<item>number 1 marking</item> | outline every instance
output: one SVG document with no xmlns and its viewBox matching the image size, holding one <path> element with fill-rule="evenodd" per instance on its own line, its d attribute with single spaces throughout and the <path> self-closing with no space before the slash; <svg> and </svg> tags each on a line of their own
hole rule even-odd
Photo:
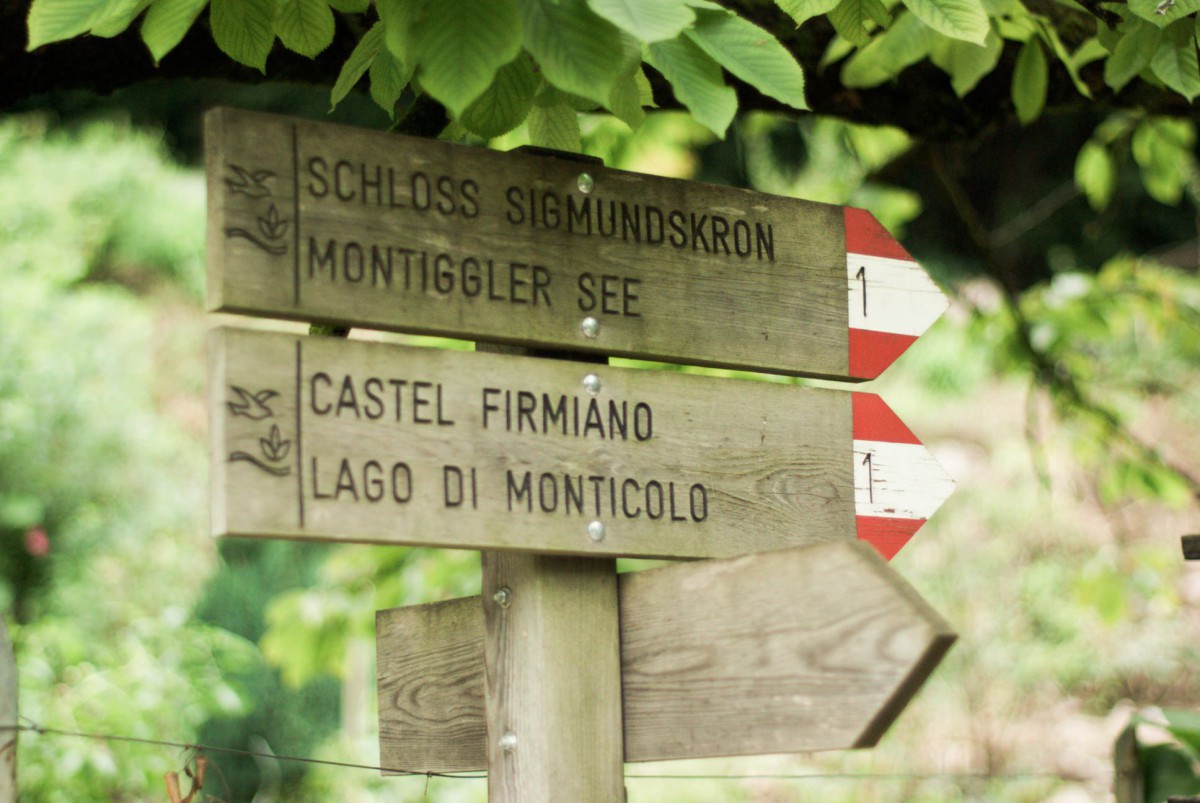
<svg viewBox="0 0 1200 803">
<path fill-rule="evenodd" d="M 862 462 L 862 464 L 867 466 L 868 470 L 868 484 L 869 502 L 874 503 L 873 490 L 873 464 L 872 457 L 873 453 L 867 453 Z"/>
<path fill-rule="evenodd" d="M 866 271 L 865 266 L 861 266 L 855 277 L 861 279 L 862 283 L 863 315 L 865 318 L 867 315 L 867 294 Z"/>
</svg>

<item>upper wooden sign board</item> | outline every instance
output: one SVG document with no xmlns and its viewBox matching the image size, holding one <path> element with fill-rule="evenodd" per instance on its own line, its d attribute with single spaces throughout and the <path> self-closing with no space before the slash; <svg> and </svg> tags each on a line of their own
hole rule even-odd
<svg viewBox="0 0 1200 803">
<path fill-rule="evenodd" d="M 919 266 L 866 211 L 693 182 L 642 175 L 532 152 L 509 153 L 229 109 L 215 109 L 207 115 L 209 308 L 213 310 L 668 361 L 851 380 L 873 379 L 941 315 L 947 300 Z"/>
<path fill-rule="evenodd" d="M 547 553 L 682 558 L 724 557 L 837 539 L 866 539 L 888 558 L 901 547 L 954 487 L 927 451 L 876 395 L 515 356 L 399 346 L 350 340 L 219 329 L 211 345 L 213 527 L 215 534 L 519 550 Z"/>
</svg>

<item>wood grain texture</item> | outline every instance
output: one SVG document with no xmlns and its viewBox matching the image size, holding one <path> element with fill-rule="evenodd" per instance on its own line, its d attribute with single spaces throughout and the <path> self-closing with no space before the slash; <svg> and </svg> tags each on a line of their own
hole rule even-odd
<svg viewBox="0 0 1200 803">
<path fill-rule="evenodd" d="M 483 599 L 487 710 L 489 802 L 496 803 L 549 803 L 566 800 L 578 803 L 601 803 L 624 800 L 620 649 L 615 562 L 609 559 L 580 558 L 487 552 L 483 553 Z M 507 590 L 507 605 L 501 605 L 494 596 L 503 589 Z"/>
<path fill-rule="evenodd" d="M 484 630 L 478 597 L 379 611 L 376 618 L 380 747 L 381 766 L 395 771 L 450 772 L 462 766 L 484 767 L 486 730 L 482 665 Z"/>
<path fill-rule="evenodd" d="M 868 747 L 877 742 L 954 643 L 955 635 L 939 615 L 866 544 L 841 542 L 727 559 L 682 564 L 619 576 L 620 640 L 625 761 L 632 762 L 699 757 Z M 478 760 L 453 767 L 464 771 L 484 768 Z M 474 670 L 482 677 L 482 646 Z"/>
<path fill-rule="evenodd" d="M 615 355 L 848 379 L 848 292 L 843 207 L 693 182 L 629 173 L 528 152 L 498 152 L 229 109 L 216 109 L 207 115 L 209 309 Z M 581 332 L 581 320 L 590 314 L 601 322 L 597 337 Z M 583 171 L 595 182 L 587 194 L 578 185 Z"/>
<path fill-rule="evenodd" d="M 693 558 L 723 557 L 856 536 L 851 393 L 496 354 L 469 353 L 218 328 L 211 342 L 213 534 L 532 551 L 543 553 Z M 567 413 L 548 427 L 544 414 L 561 401 Z M 581 385 L 587 374 L 598 376 L 601 387 L 594 398 Z M 606 526 L 602 541 L 589 538 L 586 527 L 595 519 Z M 625 437 L 609 413 L 626 408 Z M 522 397 L 537 409 L 523 418 L 518 411 Z M 581 405 L 577 435 L 572 405 Z"/>
</svg>

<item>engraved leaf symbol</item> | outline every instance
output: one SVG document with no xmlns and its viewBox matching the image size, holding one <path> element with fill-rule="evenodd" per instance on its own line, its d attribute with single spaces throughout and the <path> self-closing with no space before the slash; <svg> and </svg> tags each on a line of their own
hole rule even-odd
<svg viewBox="0 0 1200 803">
<path fill-rule="evenodd" d="M 269 239 L 280 239 L 286 234 L 288 227 L 288 220 L 280 217 L 277 207 L 272 203 L 267 214 L 258 218 L 259 227 L 263 234 Z"/>
<path fill-rule="evenodd" d="M 269 438 L 260 438 L 260 445 L 264 454 L 269 460 L 277 462 L 285 459 L 289 453 L 291 441 L 282 439 L 278 425 L 272 425 Z"/>
</svg>

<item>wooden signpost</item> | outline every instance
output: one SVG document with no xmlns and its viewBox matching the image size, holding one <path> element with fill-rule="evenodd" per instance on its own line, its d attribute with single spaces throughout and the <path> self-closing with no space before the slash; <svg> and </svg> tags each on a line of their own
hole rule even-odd
<svg viewBox="0 0 1200 803">
<path fill-rule="evenodd" d="M 213 448 L 212 457 L 214 534 L 533 551 L 539 553 L 680 558 L 724 557 L 836 539 L 867 539 L 890 558 L 953 490 L 949 478 L 882 400 L 874 395 L 581 363 L 224 329 L 212 333 Z"/>
<path fill-rule="evenodd" d="M 377 620 L 382 763 L 412 772 L 487 768 L 491 802 L 622 800 L 624 761 L 869 746 L 886 730 L 954 640 L 947 626 L 880 558 L 894 555 L 952 491 L 952 484 L 911 432 L 876 395 L 610 367 L 602 359 L 614 355 L 859 381 L 877 376 L 942 313 L 946 299 L 901 246 L 865 211 L 633 174 L 540 153 L 508 154 L 220 108 L 207 116 L 209 305 L 211 310 L 474 339 L 481 354 L 229 329 L 214 330 L 210 345 L 213 532 L 219 535 L 430 545 L 483 550 L 482 597 L 381 612 Z M 613 556 L 711 559 L 617 578 Z"/>
<path fill-rule="evenodd" d="M 866 747 L 875 744 L 953 642 L 954 635 L 940 617 L 866 545 L 844 542 L 729 559 L 685 564 L 619 576 L 620 645 L 625 762 Z M 487 767 L 484 693 L 485 607 L 500 608 L 499 601 L 474 597 L 378 612 L 377 617 L 381 759 L 384 766 L 442 772 L 478 770 Z"/>
<path fill-rule="evenodd" d="M 207 119 L 209 309 L 601 354 L 854 380 L 873 379 L 938 318 L 947 305 L 944 296 L 901 246 L 865 211 L 699 183 L 636 174 L 538 154 L 494 151 L 221 108 Z"/>
</svg>

